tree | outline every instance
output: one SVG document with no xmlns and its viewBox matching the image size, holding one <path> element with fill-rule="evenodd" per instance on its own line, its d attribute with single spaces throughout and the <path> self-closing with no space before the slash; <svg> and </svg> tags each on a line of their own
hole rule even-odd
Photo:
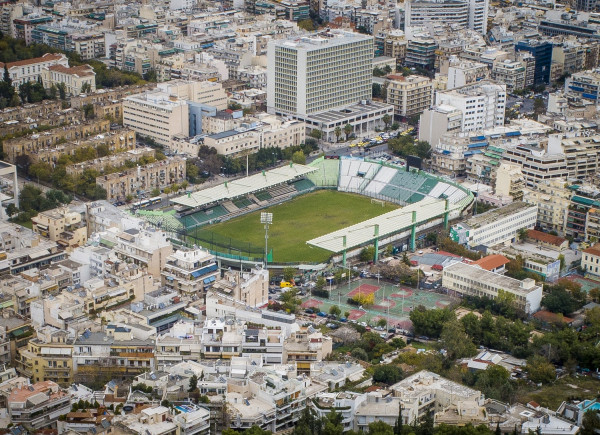
<svg viewBox="0 0 600 435">
<path fill-rule="evenodd" d="M 387 324 L 387 320 L 385 318 L 381 318 L 377 321 L 377 325 L 381 327 L 385 327 Z"/>
<path fill-rule="evenodd" d="M 336 305 L 332 305 L 329 310 L 329 314 L 333 315 L 337 317 L 340 316 L 341 312 L 341 309 Z"/>
<path fill-rule="evenodd" d="M 189 381 L 189 385 L 188 392 L 192 392 L 196 390 L 198 381 L 198 379 L 197 375 L 194 374 L 190 379 Z"/>
<path fill-rule="evenodd" d="M 59 95 L 60 99 L 64 101 L 66 98 L 66 87 L 65 83 L 61 82 L 57 84 L 57 88 L 59 92 Z"/>
<path fill-rule="evenodd" d="M 84 94 L 91 92 L 91 84 L 88 82 L 87 82 L 83 84 L 81 88 L 81 93 L 85 93 Z"/>
<path fill-rule="evenodd" d="M 536 99 L 535 97 L 533 109 L 534 107 L 534 112 L 536 115 L 543 114 L 545 111 L 545 103 L 543 99 L 544 98 L 539 97 L 537 98 Z"/>
<path fill-rule="evenodd" d="M 301 300 L 297 296 L 297 289 L 291 288 L 286 291 L 281 293 L 279 300 L 285 310 L 290 313 L 295 313 L 298 309 L 301 304 Z"/>
<path fill-rule="evenodd" d="M 87 120 L 91 119 L 95 117 L 94 108 L 93 104 L 90 103 L 83 106 L 84 111 L 84 115 L 86 119 Z"/>
<path fill-rule="evenodd" d="M 394 435 L 402 435 L 403 431 L 403 422 L 402 413 L 403 409 L 402 407 L 402 403 L 399 403 L 399 410 L 398 417 L 396 420 L 393 431 Z"/>
<path fill-rule="evenodd" d="M 453 319 L 444 324 L 440 337 L 442 341 L 442 344 L 446 350 L 449 360 L 453 361 L 459 358 L 468 357 L 473 355 L 476 353 L 477 349 L 467 334 L 466 334 L 464 325 L 460 321 Z"/>
<path fill-rule="evenodd" d="M 380 420 L 372 422 L 368 425 L 369 429 L 367 433 L 369 435 L 394 435 L 394 431 L 392 427 L 386 423 Z"/>
<path fill-rule="evenodd" d="M 346 124 L 344 127 L 344 132 L 346 137 L 346 141 L 350 140 L 349 139 L 350 134 L 353 132 L 353 128 L 350 124 Z"/>
<path fill-rule="evenodd" d="M 16 207 L 14 203 L 11 203 L 7 205 L 5 209 L 6 213 L 9 217 L 11 217 L 19 212 L 18 208 Z"/>
<path fill-rule="evenodd" d="M 580 433 L 582 435 L 595 435 L 600 429 L 600 418 L 596 410 L 589 410 L 583 415 L 582 426 Z"/>
<path fill-rule="evenodd" d="M 298 27 L 304 30 L 311 32 L 316 30 L 316 28 L 312 20 L 310 19 L 303 19 L 305 20 L 300 20 L 298 23 Z"/>
<path fill-rule="evenodd" d="M 287 267 L 283 269 L 283 277 L 284 281 L 291 282 L 293 279 L 296 272 L 296 269 L 292 267 Z"/>
<path fill-rule="evenodd" d="M 519 241 L 523 242 L 526 240 L 528 233 L 528 229 L 526 228 L 520 228 L 517 233 L 517 234 Z"/>
<path fill-rule="evenodd" d="M 151 195 L 154 197 L 156 197 L 160 195 L 160 189 L 156 188 L 155 188 L 151 191 Z"/>
<path fill-rule="evenodd" d="M 526 373 L 527 372 L 529 379 L 535 383 L 540 383 L 544 384 L 552 382 L 556 377 L 556 373 L 554 365 L 550 363 L 547 359 L 539 355 L 535 355 L 527 361 L 525 368 Z"/>
<path fill-rule="evenodd" d="M 362 306 L 369 306 L 374 304 L 375 299 L 374 294 L 358 293 L 352 297 L 352 299 L 357 305 Z"/>
<path fill-rule="evenodd" d="M 323 276 L 319 276 L 316 281 L 315 289 L 320 291 L 323 290 L 326 284 L 326 281 L 324 277 Z"/>
<path fill-rule="evenodd" d="M 448 309 L 435 309 L 427 310 L 424 306 L 420 305 L 412 310 L 409 316 L 416 334 L 426 336 L 430 338 L 438 338 L 441 334 L 445 323 L 454 318 L 454 313 Z"/>
<path fill-rule="evenodd" d="M 323 134 L 322 130 L 316 129 L 312 129 L 309 135 L 313 138 L 318 140 L 322 139 L 323 135 Z"/>
<path fill-rule="evenodd" d="M 391 121 L 391 119 L 390 115 L 386 113 L 382 118 L 382 122 L 383 121 L 385 125 L 385 129 L 387 130 L 389 125 Z"/>
<path fill-rule="evenodd" d="M 306 164 L 306 157 L 303 151 L 301 150 L 294 152 L 292 156 L 292 162 L 298 164 Z"/>
<path fill-rule="evenodd" d="M 360 261 L 366 262 L 369 261 L 373 261 L 374 259 L 375 251 L 375 247 L 373 246 L 369 246 L 362 249 L 359 256 Z"/>
<path fill-rule="evenodd" d="M 393 122 L 391 126 L 391 129 L 394 131 L 398 130 L 400 128 L 400 124 L 396 122 Z"/>
<path fill-rule="evenodd" d="M 351 352 L 351 356 L 354 358 L 364 361 L 368 361 L 369 357 L 367 353 L 364 349 L 360 348 L 354 348 Z"/>
<path fill-rule="evenodd" d="M 335 137 L 336 135 L 337 142 L 339 142 L 339 139 L 341 135 L 341 128 L 338 126 L 337 126 L 334 131 Z"/>
<path fill-rule="evenodd" d="M 431 153 L 431 148 L 430 144 L 426 141 L 418 141 L 417 140 L 415 149 L 416 153 L 419 157 L 423 159 L 427 159 L 430 157 Z"/>
<path fill-rule="evenodd" d="M 398 365 L 388 364 L 386 365 L 377 365 L 373 372 L 373 382 L 380 383 L 384 383 L 388 385 L 394 384 L 398 382 L 402 379 L 403 375 L 402 369 Z"/>
<path fill-rule="evenodd" d="M 383 97 L 382 87 L 381 85 L 377 83 L 373 83 L 372 86 L 372 96 L 374 99 Z"/>
<path fill-rule="evenodd" d="M 578 310 L 585 302 L 585 296 L 580 295 L 581 291 L 580 289 L 575 289 L 574 291 L 570 291 L 564 288 L 560 283 L 553 286 L 545 286 L 546 293 L 542 299 L 542 305 L 549 311 L 566 315 Z"/>
</svg>

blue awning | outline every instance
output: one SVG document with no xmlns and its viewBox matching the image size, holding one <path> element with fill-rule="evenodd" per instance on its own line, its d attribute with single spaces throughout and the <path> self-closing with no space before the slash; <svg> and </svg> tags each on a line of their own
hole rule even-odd
<svg viewBox="0 0 600 435">
<path fill-rule="evenodd" d="M 203 280 L 204 284 L 209 284 L 215 281 L 216 279 L 215 275 L 210 277 Z"/>
</svg>

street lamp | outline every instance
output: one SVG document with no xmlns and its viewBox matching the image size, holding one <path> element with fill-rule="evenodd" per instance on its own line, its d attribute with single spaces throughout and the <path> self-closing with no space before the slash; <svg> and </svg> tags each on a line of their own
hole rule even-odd
<svg viewBox="0 0 600 435">
<path fill-rule="evenodd" d="M 267 269 L 268 263 L 268 229 L 270 224 L 272 224 L 273 220 L 273 215 L 272 213 L 262 212 L 261 215 L 260 221 L 263 225 L 264 223 L 265 233 L 265 258 L 264 256 L 265 269 Z"/>
</svg>

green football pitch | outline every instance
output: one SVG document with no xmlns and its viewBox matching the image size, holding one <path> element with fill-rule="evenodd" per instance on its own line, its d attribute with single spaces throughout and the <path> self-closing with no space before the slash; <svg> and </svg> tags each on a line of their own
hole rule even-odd
<svg viewBox="0 0 600 435">
<path fill-rule="evenodd" d="M 273 213 L 273 222 L 269 230 L 269 249 L 273 251 L 273 262 L 293 262 L 297 261 L 314 262 L 326 262 L 331 255 L 329 251 L 307 245 L 306 241 L 388 212 L 399 207 L 395 204 L 385 203 L 384 207 L 377 203 L 372 203 L 370 198 L 358 195 L 329 190 L 322 190 L 297 197 L 285 203 L 239 217 L 226 222 L 213 225 L 204 229 L 238 241 L 249 243 L 256 246 L 264 246 L 264 228 L 260 221 L 260 213 L 265 211 Z"/>
</svg>

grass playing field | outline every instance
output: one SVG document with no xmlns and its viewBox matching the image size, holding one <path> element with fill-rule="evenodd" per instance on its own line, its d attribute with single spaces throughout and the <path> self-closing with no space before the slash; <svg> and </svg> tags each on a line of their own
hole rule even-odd
<svg viewBox="0 0 600 435">
<path fill-rule="evenodd" d="M 273 262 L 292 262 L 297 261 L 318 262 L 325 261 L 331 256 L 331 252 L 307 245 L 306 241 L 311 239 L 391 211 L 398 207 L 394 204 L 386 203 L 385 207 L 371 203 L 371 199 L 358 195 L 328 190 L 322 190 L 297 197 L 290 201 L 265 210 L 273 213 L 273 223 L 269 230 L 269 249 L 273 249 Z M 264 228 L 260 221 L 260 210 L 226 222 L 206 227 L 206 229 L 221 235 L 258 246 L 264 245 Z"/>
</svg>

